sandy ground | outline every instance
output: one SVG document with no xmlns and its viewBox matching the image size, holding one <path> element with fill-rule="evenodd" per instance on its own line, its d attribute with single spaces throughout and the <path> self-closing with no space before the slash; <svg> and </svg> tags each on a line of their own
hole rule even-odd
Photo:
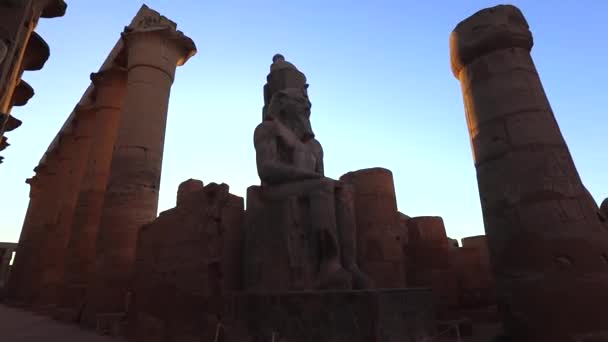
<svg viewBox="0 0 608 342">
<path fill-rule="evenodd" d="M 55 321 L 50 318 L 0 304 L 0 341 L 3 342 L 121 342 L 121 340 L 101 336 L 93 332 L 84 330 L 75 325 L 72 325 Z"/>
</svg>

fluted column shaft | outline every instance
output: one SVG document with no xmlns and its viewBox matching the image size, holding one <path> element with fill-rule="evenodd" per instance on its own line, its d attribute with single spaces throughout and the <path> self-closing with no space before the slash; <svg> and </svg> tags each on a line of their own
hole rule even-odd
<svg viewBox="0 0 608 342">
<path fill-rule="evenodd" d="M 454 73 L 461 83 L 476 170 L 486 232 L 505 325 L 515 341 L 579 341 L 578 336 L 608 329 L 605 318 L 608 311 L 608 234 L 598 218 L 597 209 L 582 183 L 554 116 L 531 57 L 532 37 L 522 13 L 514 6 L 497 6 L 477 13 L 459 24 L 451 35 L 451 57 Z"/>
<path fill-rule="evenodd" d="M 50 304 L 55 305 L 59 304 L 59 297 L 64 278 L 68 243 L 70 238 L 76 203 L 85 171 L 86 163 L 91 144 L 92 136 L 95 127 L 94 114 L 90 107 L 79 106 L 76 110 L 76 118 L 73 122 L 74 125 L 72 135 L 66 137 L 65 143 L 70 146 L 66 149 L 70 153 L 66 157 L 69 164 L 69 175 L 62 180 L 63 189 L 56 222 L 51 225 L 46 238 L 47 245 L 44 252 L 42 276 L 41 304 Z"/>
<path fill-rule="evenodd" d="M 173 27 L 129 30 L 123 34 L 128 63 L 128 76 L 125 101 L 110 169 L 110 175 L 105 195 L 97 243 L 97 251 L 94 280 L 87 296 L 87 319 L 91 319 L 94 314 L 108 312 L 120 312 L 125 310 L 125 299 L 131 280 L 135 255 L 137 235 L 140 227 L 156 218 L 169 95 L 176 68 L 190 54 L 188 46 L 191 41 Z"/>
<path fill-rule="evenodd" d="M 66 259 L 66 273 L 61 306 L 74 308 L 82 304 L 86 286 L 91 277 L 96 253 L 96 247 L 99 224 L 115 141 L 117 136 L 121 113 L 123 105 L 126 82 L 126 69 L 114 68 L 90 75 L 95 88 L 94 117 L 94 129 L 85 172 L 76 204 Z"/>
<path fill-rule="evenodd" d="M 52 252 L 52 243 L 48 240 L 52 238 L 52 227 L 56 224 L 65 190 L 64 183 L 69 176 L 69 161 L 65 156 L 70 154 L 71 150 L 66 143 L 67 137 L 62 137 L 56 150 L 47 156 L 47 160 L 43 168 L 48 171 L 48 181 L 41 199 L 42 203 L 38 211 L 34 212 L 32 232 L 32 245 L 30 254 L 26 256 L 28 262 L 23 268 L 25 275 L 19 285 L 22 289 L 24 296 L 25 304 L 37 306 L 41 304 L 41 290 L 43 287 L 43 271 L 45 267 L 47 255 Z"/>
</svg>

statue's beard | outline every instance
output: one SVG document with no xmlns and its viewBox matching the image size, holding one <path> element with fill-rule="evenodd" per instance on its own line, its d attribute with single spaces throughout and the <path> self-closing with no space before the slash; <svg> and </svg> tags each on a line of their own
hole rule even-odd
<svg viewBox="0 0 608 342">
<path fill-rule="evenodd" d="M 266 117 L 270 120 L 277 120 L 284 126 L 294 133 L 298 139 L 303 142 L 307 142 L 315 138 L 310 121 L 305 115 L 294 115 L 290 117 L 283 116 L 279 115 L 269 115 Z"/>
</svg>

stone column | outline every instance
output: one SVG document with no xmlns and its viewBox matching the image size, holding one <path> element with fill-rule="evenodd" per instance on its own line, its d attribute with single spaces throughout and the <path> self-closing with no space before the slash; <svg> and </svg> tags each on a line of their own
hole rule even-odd
<svg viewBox="0 0 608 342">
<path fill-rule="evenodd" d="M 401 288 L 405 286 L 405 262 L 401 240 L 405 236 L 399 221 L 392 171 L 381 168 L 371 168 L 348 173 L 340 177 L 340 181 L 351 184 L 354 189 L 354 196 L 357 233 L 357 259 L 361 270 L 371 278 L 376 288 Z"/>
<path fill-rule="evenodd" d="M 30 199 L 19 240 L 8 286 L 8 296 L 11 301 L 17 303 L 23 303 L 25 298 L 25 287 L 27 277 L 31 266 L 32 256 L 35 252 L 35 241 L 40 233 L 39 229 L 40 214 L 43 209 L 48 198 L 49 174 L 48 169 L 37 169 L 36 175 L 26 181 L 30 186 Z"/>
<path fill-rule="evenodd" d="M 13 249 L 8 247 L 6 248 L 0 249 L 0 296 L 3 296 L 7 287 L 8 274 L 10 261 L 12 257 Z"/>
<path fill-rule="evenodd" d="M 66 141 L 68 140 L 67 136 L 62 136 L 56 149 L 48 155 L 45 164 L 40 168 L 48 170 L 48 182 L 42 198 L 42 204 L 39 210 L 34 217 L 32 238 L 33 236 L 31 253 L 27 258 L 29 261 L 24 268 L 26 275 L 21 281 L 19 286 L 22 286 L 24 291 L 26 304 L 38 307 L 40 306 L 41 294 L 43 286 L 43 273 L 48 255 L 53 252 L 52 227 L 56 224 L 63 197 L 65 188 L 64 184 L 69 176 L 69 160 L 65 157 L 71 154 L 71 150 Z"/>
<path fill-rule="evenodd" d="M 454 74 L 461 82 L 467 120 L 476 169 L 484 221 L 501 308 L 507 332 L 517 341 L 578 341 L 578 336 L 608 329 L 606 322 L 608 305 L 608 234 L 598 218 L 597 211 L 582 183 L 549 104 L 530 54 L 533 41 L 525 18 L 517 8 L 512 6 L 498 6 L 480 11 L 457 25 L 450 37 L 451 61 Z"/>
<path fill-rule="evenodd" d="M 91 323 L 97 313 L 115 313 L 124 311 L 127 292 L 130 286 L 135 255 L 137 235 L 140 227 L 156 218 L 167 112 L 170 89 L 173 81 L 177 65 L 182 65 L 195 51 L 194 42 L 172 27 L 126 29 L 123 34 L 128 64 L 128 77 L 125 102 L 111 164 L 109 179 L 104 201 L 97 243 L 97 249 L 94 281 L 87 297 L 87 320 Z"/>
<path fill-rule="evenodd" d="M 193 179 L 189 179 L 183 182 L 179 185 L 177 195 L 176 202 L 176 206 L 181 206 L 192 194 L 203 190 L 204 186 L 203 182 L 200 180 Z"/>
<path fill-rule="evenodd" d="M 94 103 L 94 130 L 85 173 L 76 204 L 69 243 L 67 252 L 65 284 L 61 303 L 62 307 L 75 309 L 83 304 L 86 286 L 92 275 L 92 270 L 96 253 L 97 234 L 103 205 L 105 191 L 108 180 L 111 160 L 118 131 L 126 84 L 126 69 L 114 67 L 91 75 L 91 79 L 95 88 Z"/>
<path fill-rule="evenodd" d="M 76 110 L 76 118 L 72 121 L 73 125 L 71 136 L 66 137 L 66 160 L 69 164 L 68 176 L 62 180 L 62 190 L 59 205 L 57 219 L 49 228 L 46 238 L 47 245 L 43 261 L 42 279 L 43 279 L 42 287 L 40 291 L 42 304 L 59 305 L 59 295 L 64 279 L 67 250 L 77 198 L 80 191 L 80 187 L 84 174 L 91 143 L 92 134 L 95 127 L 94 114 L 90 107 L 79 106 Z"/>
</svg>

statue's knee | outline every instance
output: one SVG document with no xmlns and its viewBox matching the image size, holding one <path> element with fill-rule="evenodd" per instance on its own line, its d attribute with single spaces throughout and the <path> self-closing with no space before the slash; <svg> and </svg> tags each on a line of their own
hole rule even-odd
<svg viewBox="0 0 608 342">
<path fill-rule="evenodd" d="M 335 192 L 336 182 L 333 180 L 329 178 L 323 178 L 319 180 L 318 189 L 318 191 L 326 193 L 333 193 Z"/>
</svg>

